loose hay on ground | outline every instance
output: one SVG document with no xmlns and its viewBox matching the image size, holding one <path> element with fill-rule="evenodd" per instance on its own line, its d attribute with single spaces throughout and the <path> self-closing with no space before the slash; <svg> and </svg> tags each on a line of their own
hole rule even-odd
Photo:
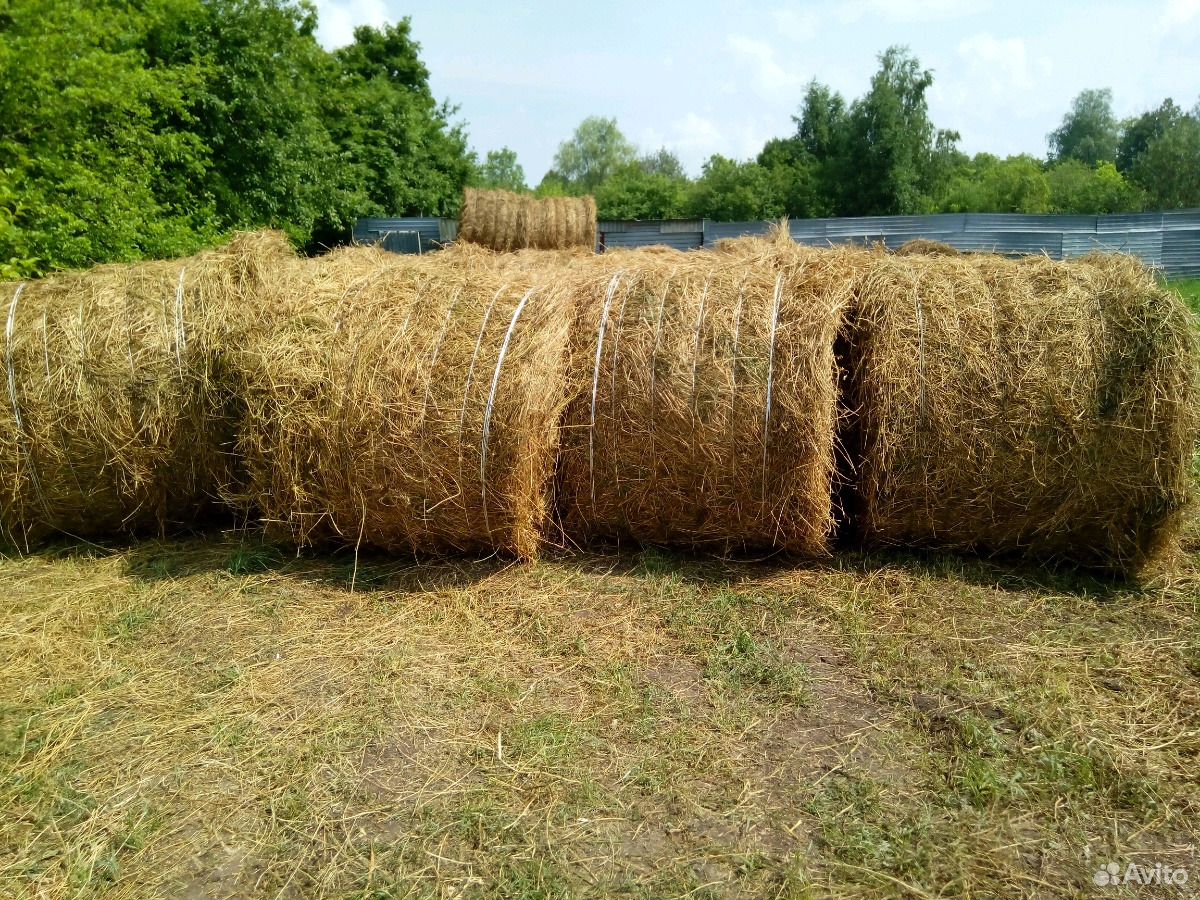
<svg viewBox="0 0 1200 900">
<path fill-rule="evenodd" d="M 613 251 L 562 276 L 561 288 L 572 297 L 576 316 L 572 352 L 572 401 L 566 413 L 558 483 L 564 530 L 572 540 L 625 539 L 729 552 L 777 548 L 804 555 L 823 554 L 831 532 L 836 402 L 834 343 L 852 284 L 837 253 L 779 256 L 769 243 L 745 253 Z"/>
<path fill-rule="evenodd" d="M 563 370 L 568 321 L 561 299 L 518 274 L 506 276 L 454 264 L 449 256 L 399 257 L 372 248 L 348 248 L 307 263 L 271 284 L 270 291 L 288 312 L 267 326 L 241 360 L 247 413 L 239 445 L 246 462 L 248 489 L 239 502 L 258 511 L 268 526 L 303 545 L 327 541 L 419 552 L 502 550 L 523 557 L 535 556 L 548 507 L 564 390 Z"/>
<path fill-rule="evenodd" d="M 292 254 L 282 234 L 245 234 L 225 248 L 186 259 L 110 266 L 0 287 L 6 319 L 4 354 L 7 411 L 0 429 L 0 526 L 4 539 L 22 549 L 55 531 L 84 536 L 167 528 L 194 520 L 233 475 L 229 452 L 236 420 L 219 373 L 223 350 L 240 338 L 246 308 L 265 272 Z"/>
<path fill-rule="evenodd" d="M 1130 256 L 1096 256 L 1066 263 L 1035 256 L 1014 262 L 993 256 L 943 257 L 878 255 L 862 285 L 850 360 L 854 389 L 847 403 L 860 414 L 859 524 L 868 542 L 1014 551 L 1127 570 L 1140 568 L 1172 539 L 1190 494 L 1189 474 L 1195 431 L 1196 375 L 1195 322 L 1176 296 L 1159 288 L 1149 271 Z"/>
<path fill-rule="evenodd" d="M 562 197 L 538 199 L 531 196 L 498 190 L 481 190 L 469 188 L 465 192 L 460 216 L 459 239 L 500 251 L 509 251 L 527 248 L 547 250 L 580 247 L 594 250 L 596 243 L 596 204 L 592 197 Z"/>
</svg>

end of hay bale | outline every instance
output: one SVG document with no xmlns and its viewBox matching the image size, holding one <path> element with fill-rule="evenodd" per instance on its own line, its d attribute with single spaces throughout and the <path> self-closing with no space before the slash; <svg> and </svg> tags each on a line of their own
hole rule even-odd
<svg viewBox="0 0 1200 900">
<path fill-rule="evenodd" d="M 1147 268 L 1129 257 L 1099 256 L 1067 262 L 1036 257 L 877 255 L 860 291 L 855 336 L 855 389 L 861 412 L 862 444 L 858 483 L 863 505 L 862 528 L 868 543 L 918 545 L 1018 554 L 1131 573 L 1146 565 L 1172 541 L 1192 493 L 1191 468 L 1196 429 L 1197 340 L 1193 324 L 1178 297 L 1160 288 Z"/>
</svg>

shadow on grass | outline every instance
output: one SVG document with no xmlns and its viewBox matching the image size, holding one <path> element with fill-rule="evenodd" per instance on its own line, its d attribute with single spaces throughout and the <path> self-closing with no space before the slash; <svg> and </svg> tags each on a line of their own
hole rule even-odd
<svg viewBox="0 0 1200 900">
<path fill-rule="evenodd" d="M 300 578 L 355 592 L 429 592 L 464 588 L 493 576 L 515 562 L 504 557 L 421 557 L 371 550 L 335 549 L 301 550 L 267 540 L 259 530 L 211 530 L 169 537 L 99 541 L 59 538 L 33 550 L 31 555 L 50 560 L 81 560 L 123 557 L 127 575 L 149 583 L 209 573 L 246 577 L 275 574 Z M 824 560 L 798 559 L 779 554 L 718 557 L 676 549 L 612 545 L 583 550 L 552 550 L 545 554 L 546 562 L 592 576 L 669 576 L 700 587 L 715 588 L 795 569 L 837 572 L 867 576 L 890 568 L 932 580 L 957 580 L 1012 592 L 1050 593 L 1088 598 L 1101 602 L 1139 589 L 1137 582 L 1100 572 L 1018 558 L 984 557 L 942 551 L 841 549 Z"/>
</svg>

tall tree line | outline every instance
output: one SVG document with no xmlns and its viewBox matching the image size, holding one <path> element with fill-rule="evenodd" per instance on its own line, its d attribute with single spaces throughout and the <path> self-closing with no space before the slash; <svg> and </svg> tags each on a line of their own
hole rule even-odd
<svg viewBox="0 0 1200 900">
<path fill-rule="evenodd" d="M 475 173 L 475 162 L 452 108 L 435 100 L 407 20 L 379 29 L 359 28 L 351 45 L 329 53 L 315 41 L 316 13 L 311 4 L 276 0 L 98 0 L 80 4 L 49 0 L 6 0 L 0 11 L 0 279 L 104 261 L 188 254 L 235 229 L 268 225 L 285 229 L 299 245 L 338 240 L 357 215 L 453 214 L 462 187 Z"/>
<path fill-rule="evenodd" d="M 309 0 L 0 0 L 0 280 L 102 262 L 189 254 L 240 228 L 279 227 L 301 246 L 317 247 L 343 241 L 354 218 L 373 215 L 454 215 L 465 184 L 528 190 L 525 172 L 512 149 L 493 149 L 477 160 L 455 108 L 435 98 L 408 19 L 380 28 L 358 28 L 349 46 L 326 52 L 315 39 L 317 13 Z M 694 179 L 668 149 L 645 153 L 626 138 L 615 120 L 589 116 L 563 144 L 535 192 L 541 195 L 594 193 L 602 218 L 704 217 L 725 220 L 952 211 L 1107 212 L 1200 206 L 1200 108 L 1185 110 L 1170 100 L 1126 122 L 1114 117 L 1110 91 L 1082 92 L 1048 140 L 1047 158 L 962 154 L 957 134 L 932 123 L 926 98 L 934 75 L 904 48 L 889 48 L 861 97 L 850 100 L 814 80 L 799 99 L 792 132 L 769 140 L 753 160 L 711 156 Z"/>
<path fill-rule="evenodd" d="M 1047 141 L 1049 152 L 1043 160 L 1026 154 L 1001 158 L 984 152 L 971 157 L 958 150 L 959 134 L 933 125 L 926 98 L 934 77 L 906 48 L 893 47 L 884 52 L 864 96 L 850 101 L 820 82 L 810 82 L 793 119 L 794 132 L 769 140 L 753 160 L 732 160 L 717 154 L 705 161 L 698 178 L 688 179 L 677 159 L 665 149 L 645 157 L 623 137 L 614 119 L 589 118 L 559 148 L 553 168 L 535 190 L 541 194 L 594 192 L 601 217 L 655 219 L 681 216 L 725 220 L 961 212 L 1102 213 L 1200 207 L 1200 105 L 1186 112 L 1169 99 L 1139 116 L 1121 121 L 1113 114 L 1111 90 L 1083 90 Z"/>
</svg>

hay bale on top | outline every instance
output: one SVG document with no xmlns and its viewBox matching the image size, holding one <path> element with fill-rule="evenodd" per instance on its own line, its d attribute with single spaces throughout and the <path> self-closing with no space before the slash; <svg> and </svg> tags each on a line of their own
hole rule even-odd
<svg viewBox="0 0 1200 900">
<path fill-rule="evenodd" d="M 576 313 L 572 355 L 574 397 L 566 413 L 559 483 L 564 528 L 571 539 L 626 539 L 730 552 L 750 548 L 780 548 L 803 555 L 824 554 L 833 525 L 831 505 L 836 409 L 834 342 L 851 285 L 838 254 L 781 257 L 763 241 L 744 253 L 614 251 L 564 277 L 564 289 L 575 297 Z"/>
<path fill-rule="evenodd" d="M 500 550 L 527 558 L 536 555 L 553 473 L 564 384 L 563 367 L 569 321 L 559 299 L 521 275 L 505 276 L 460 266 L 439 254 L 422 257 L 396 256 L 368 248 L 348 248 L 311 261 L 280 279 L 271 289 L 291 308 L 269 325 L 239 361 L 247 410 L 239 446 L 246 465 L 247 489 L 238 500 L 257 509 L 268 526 L 301 544 L 332 542 L 420 552 Z"/>
<path fill-rule="evenodd" d="M 1190 315 L 1174 295 L 1159 288 L 1149 272 L 1133 258 L 1112 256 L 1060 263 L 1036 256 L 1015 262 L 992 256 L 912 257 L 880 255 L 864 281 L 854 337 L 851 407 L 859 408 L 860 527 L 873 544 L 931 544 L 946 547 L 1025 552 L 1129 571 L 1140 567 L 1173 535 L 1188 494 L 1194 427 L 1196 340 Z"/>
<path fill-rule="evenodd" d="M 952 256 L 962 255 L 962 251 L 948 244 L 934 240 L 922 238 L 917 238 L 908 241 L 899 246 L 894 252 L 899 255 L 919 255 Z"/>
<path fill-rule="evenodd" d="M 4 339 L 5 408 L 0 427 L 0 527 L 6 540 L 22 548 L 53 532 L 84 536 L 162 529 L 193 521 L 232 475 L 228 455 L 235 421 L 216 371 L 223 348 L 235 340 L 241 315 L 267 267 L 292 254 L 282 235 L 244 235 L 226 248 L 182 260 L 108 266 L 0 287 L 7 326 Z"/>
<path fill-rule="evenodd" d="M 460 214 L 459 239 L 500 251 L 510 251 L 528 248 L 545 250 L 566 249 L 579 246 L 594 251 L 597 233 L 595 200 L 591 197 L 558 197 L 541 199 L 499 190 L 482 190 L 466 188 Z"/>
</svg>

